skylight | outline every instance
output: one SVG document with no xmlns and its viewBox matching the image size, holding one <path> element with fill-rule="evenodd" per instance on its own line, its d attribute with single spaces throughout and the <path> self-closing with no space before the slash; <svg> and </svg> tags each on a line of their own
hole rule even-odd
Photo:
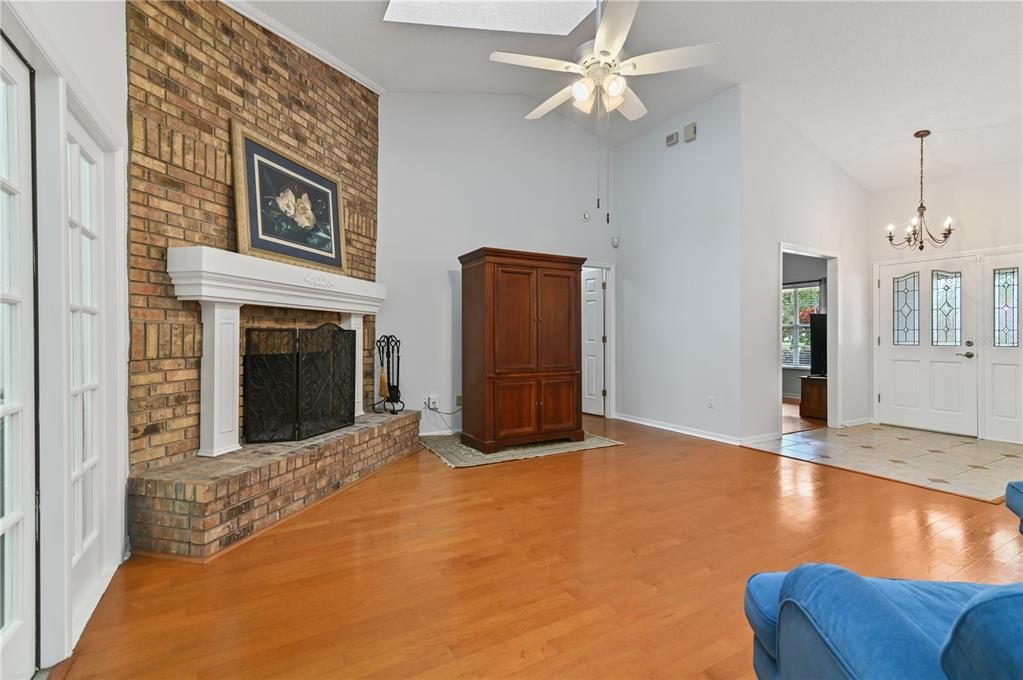
<svg viewBox="0 0 1023 680">
<path fill-rule="evenodd" d="M 556 0 L 552 1 L 518 0 L 489 1 L 485 0 L 390 0 L 384 16 L 385 21 L 405 23 L 500 31 L 556 35 L 567 35 L 585 18 L 594 11 L 595 3 L 591 0 Z"/>
</svg>

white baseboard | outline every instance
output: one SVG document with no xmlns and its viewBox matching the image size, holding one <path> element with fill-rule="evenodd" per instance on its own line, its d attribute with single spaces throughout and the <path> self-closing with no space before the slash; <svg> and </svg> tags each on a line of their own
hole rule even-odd
<svg viewBox="0 0 1023 680">
<path fill-rule="evenodd" d="M 709 440 L 731 445 L 736 446 L 740 445 L 740 440 L 735 437 L 680 426 L 650 419 L 642 418 L 625 414 L 619 413 L 617 419 L 648 426 L 677 433 Z"/>
<path fill-rule="evenodd" d="M 775 432 L 773 433 L 763 434 L 750 437 L 745 437 L 740 440 L 740 445 L 745 446 L 753 446 L 778 439 L 779 439 L 783 436 L 780 432 Z"/>
<path fill-rule="evenodd" d="M 867 424 L 874 422 L 871 418 L 868 417 L 864 418 L 854 419 L 842 422 L 842 427 L 852 427 Z"/>
<path fill-rule="evenodd" d="M 799 393 L 795 393 L 791 394 L 783 393 L 783 398 L 794 399 L 801 399 L 801 394 Z"/>
<path fill-rule="evenodd" d="M 420 431 L 419 436 L 437 436 L 457 434 L 459 432 L 452 430 L 448 429 L 446 430 L 441 430 L 425 432 Z"/>
</svg>

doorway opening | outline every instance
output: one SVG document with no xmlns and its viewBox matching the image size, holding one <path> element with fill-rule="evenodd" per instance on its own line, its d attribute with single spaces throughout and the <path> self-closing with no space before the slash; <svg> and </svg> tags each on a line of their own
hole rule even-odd
<svg viewBox="0 0 1023 680">
<path fill-rule="evenodd" d="M 829 312 L 838 300 L 832 285 L 837 279 L 837 258 L 828 254 L 783 246 L 781 254 L 781 269 L 779 297 L 780 385 L 780 431 L 782 435 L 828 427 L 829 413 L 837 413 L 830 395 L 831 368 L 836 365 L 834 333 L 838 328 L 834 318 L 829 318 Z"/>
<path fill-rule="evenodd" d="M 613 367 L 614 363 L 613 266 L 589 262 L 583 269 L 581 283 L 582 307 L 581 321 L 582 325 L 582 384 L 581 407 L 583 413 L 596 416 L 614 417 Z"/>
</svg>

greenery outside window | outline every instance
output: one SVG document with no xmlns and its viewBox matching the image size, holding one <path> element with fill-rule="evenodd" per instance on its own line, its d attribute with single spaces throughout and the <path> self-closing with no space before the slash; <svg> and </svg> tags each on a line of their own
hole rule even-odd
<svg viewBox="0 0 1023 680">
<path fill-rule="evenodd" d="M 781 298 L 781 319 L 782 363 L 783 367 L 802 368 L 809 368 L 811 364 L 810 315 L 820 312 L 821 286 L 816 283 L 783 287 Z"/>
</svg>

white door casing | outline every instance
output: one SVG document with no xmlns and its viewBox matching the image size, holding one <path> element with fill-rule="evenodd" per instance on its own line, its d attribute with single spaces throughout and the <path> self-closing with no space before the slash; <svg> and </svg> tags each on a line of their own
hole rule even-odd
<svg viewBox="0 0 1023 680">
<path fill-rule="evenodd" d="M 973 436 L 978 434 L 977 407 L 978 353 L 982 350 L 977 346 L 978 316 L 981 296 L 978 284 L 976 257 L 957 257 L 938 260 L 880 266 L 880 335 L 878 356 L 880 362 L 879 411 L 881 423 Z"/>
<path fill-rule="evenodd" d="M 982 438 L 1023 444 L 1023 344 L 1020 340 L 1020 278 L 1023 273 L 1023 249 L 1012 252 L 989 254 L 982 257 L 980 265 L 980 277 L 983 292 L 980 337 L 980 407 L 981 413 L 980 434 Z"/>
<path fill-rule="evenodd" d="M 0 94 L 0 465 L 2 469 L 0 484 L 0 677 L 18 680 L 30 678 L 36 669 L 35 467 L 35 421 L 34 402 L 35 361 L 33 267 L 31 72 L 5 41 L 2 47 Z"/>
<path fill-rule="evenodd" d="M 605 295 L 605 269 L 584 267 L 582 274 L 582 387 L 582 409 L 584 413 L 601 416 L 605 415 L 605 376 L 606 354 Z"/>
</svg>

